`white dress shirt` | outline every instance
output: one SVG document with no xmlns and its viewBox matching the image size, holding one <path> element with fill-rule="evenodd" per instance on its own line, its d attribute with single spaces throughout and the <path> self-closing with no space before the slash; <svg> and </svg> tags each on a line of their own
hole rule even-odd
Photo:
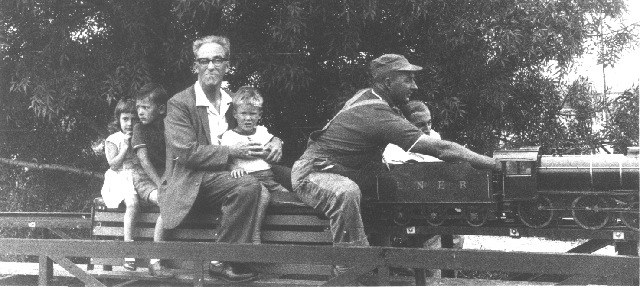
<svg viewBox="0 0 640 287">
<path fill-rule="evenodd" d="M 214 145 L 220 145 L 220 139 L 222 135 L 228 128 L 228 124 L 226 120 L 225 114 L 230 107 L 232 100 L 231 96 L 222 89 L 220 91 L 221 95 L 220 108 L 220 112 L 218 112 L 206 96 L 198 80 L 194 86 L 196 98 L 196 106 L 203 106 L 207 107 L 207 111 L 211 137 L 211 143 Z"/>
</svg>

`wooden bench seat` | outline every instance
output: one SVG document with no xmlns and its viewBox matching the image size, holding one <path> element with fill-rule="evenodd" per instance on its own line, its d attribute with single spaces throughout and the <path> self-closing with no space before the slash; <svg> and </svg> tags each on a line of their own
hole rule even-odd
<svg viewBox="0 0 640 287">
<path fill-rule="evenodd" d="M 328 219 L 302 203 L 294 193 L 277 192 L 272 194 L 266 218 L 262 228 L 262 244 L 325 245 L 332 245 L 332 239 Z M 219 214 L 197 214 L 190 216 L 177 228 L 170 231 L 168 241 L 205 241 L 212 242 L 216 240 Z M 123 240 L 123 226 L 124 208 L 110 209 L 105 206 L 101 198 L 96 198 L 92 211 L 92 238 L 99 240 L 111 239 L 116 240 Z M 330 266 L 325 266 L 293 264 L 266 264 L 257 267 L 260 272 L 291 276 L 330 276 Z M 144 209 L 138 214 L 134 231 L 134 237 L 136 241 L 152 241 L 155 222 L 159 214 L 158 207 Z M 118 266 L 124 263 L 124 258 L 92 258 L 90 268 L 94 265 L 102 265 L 103 269 L 107 271 L 112 270 L 110 266 Z M 193 269 L 193 262 L 177 262 L 169 260 L 169 267 L 181 269 Z M 136 266 L 146 268 L 148 264 L 148 258 L 141 258 L 136 260 Z"/>
</svg>

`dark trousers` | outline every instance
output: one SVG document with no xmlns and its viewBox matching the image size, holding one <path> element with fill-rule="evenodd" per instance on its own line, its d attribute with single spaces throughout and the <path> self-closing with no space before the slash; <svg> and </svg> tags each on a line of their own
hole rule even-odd
<svg viewBox="0 0 640 287">
<path fill-rule="evenodd" d="M 232 178 L 229 171 L 223 171 L 221 172 L 210 172 L 205 174 L 197 197 L 193 208 L 202 211 L 213 212 L 220 208 L 222 213 L 218 235 L 218 242 L 237 243 L 252 243 L 252 231 L 257 223 L 256 219 L 261 187 L 260 183 L 252 176 L 246 175 L 240 178 Z"/>
</svg>

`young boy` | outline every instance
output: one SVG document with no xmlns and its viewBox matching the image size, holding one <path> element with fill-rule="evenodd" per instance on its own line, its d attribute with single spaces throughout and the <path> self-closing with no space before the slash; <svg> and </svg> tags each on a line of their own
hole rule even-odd
<svg viewBox="0 0 640 287">
<path fill-rule="evenodd" d="M 166 104 L 169 98 L 167 92 L 158 84 L 150 83 L 143 86 L 136 96 L 136 106 L 137 112 L 140 122 L 134 126 L 132 142 L 133 149 L 139 159 L 141 168 L 134 170 L 133 177 L 135 187 L 141 202 L 148 204 L 158 205 L 158 188 L 161 184 L 161 178 L 164 173 L 165 168 L 166 148 L 164 134 L 164 124 L 163 120 L 166 114 Z M 173 272 L 162 265 L 159 259 L 150 259 L 149 270 L 150 274 L 157 277 L 165 278 L 169 278 L 174 276 Z M 156 222 L 154 233 L 154 241 L 163 241 L 165 237 L 165 230 L 164 230 L 161 216 L 159 216 Z"/>
<path fill-rule="evenodd" d="M 226 131 L 221 138 L 221 144 L 230 146 L 238 143 L 253 142 L 257 142 L 263 145 L 269 142 L 273 137 L 264 126 L 258 126 L 257 123 L 261 119 L 263 99 L 257 89 L 245 86 L 238 89 L 232 100 L 233 106 L 233 115 L 237 122 L 237 126 L 231 130 Z M 288 190 L 275 181 L 271 166 L 262 158 L 257 157 L 253 159 L 233 159 L 231 166 L 231 173 L 232 177 L 237 178 L 249 174 L 258 179 L 262 183 L 263 187 L 258 209 L 257 222 L 254 228 L 253 237 L 253 243 L 260 243 L 260 229 L 262 222 L 265 217 L 267 208 L 269 203 L 269 192 L 281 191 L 282 192 L 288 192 Z M 265 149 L 264 157 L 269 153 Z"/>
<path fill-rule="evenodd" d="M 435 131 L 431 130 L 432 122 L 431 112 L 423 102 L 415 100 L 413 100 L 401 106 L 400 109 L 404 117 L 425 134 L 433 138 L 441 139 L 441 136 Z M 398 146 L 393 144 L 388 144 L 383 153 L 383 161 L 388 164 L 401 164 L 409 162 L 437 162 L 442 161 L 432 156 L 410 152 L 406 152 Z"/>
<path fill-rule="evenodd" d="M 431 130 L 432 122 L 431 112 L 423 101 L 413 100 L 402 106 L 400 108 L 405 118 L 427 135 L 434 138 L 440 139 L 442 137 L 436 132 Z M 410 152 L 406 152 L 398 146 L 389 143 L 386 148 L 383 154 L 383 160 L 388 164 L 401 164 L 409 162 L 435 162 L 442 161 L 432 156 Z M 427 239 L 424 245 L 425 248 L 434 249 L 441 248 L 441 235 L 435 235 Z M 453 235 L 453 249 L 463 249 L 464 238 L 462 235 Z M 441 271 L 438 269 L 432 269 L 427 272 L 428 276 L 437 278 L 441 278 Z"/>
</svg>

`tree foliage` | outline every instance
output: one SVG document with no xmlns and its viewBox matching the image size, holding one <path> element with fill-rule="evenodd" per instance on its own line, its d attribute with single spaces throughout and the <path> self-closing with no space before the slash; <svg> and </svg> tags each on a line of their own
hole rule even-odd
<svg viewBox="0 0 640 287">
<path fill-rule="evenodd" d="M 627 90 L 620 96 L 614 99 L 612 102 L 610 113 L 610 119 L 605 126 L 605 136 L 610 142 L 616 153 L 626 153 L 627 147 L 635 146 L 639 145 L 640 136 L 639 132 L 640 126 L 639 119 L 640 111 L 639 106 L 640 102 L 639 93 L 639 87 L 636 86 Z"/>
<path fill-rule="evenodd" d="M 66 165 L 94 171 L 106 170 L 106 160 L 91 149 L 108 135 L 106 128 L 117 100 L 131 95 L 138 88 L 150 81 L 160 82 L 173 94 L 194 83 L 191 44 L 196 37 L 212 34 L 228 35 L 232 42 L 232 70 L 226 79 L 233 91 L 243 85 L 256 85 L 267 99 L 263 123 L 285 141 L 285 163 L 290 164 L 302 153 L 309 132 L 322 126 L 356 90 L 369 85 L 367 62 L 384 53 L 405 54 L 411 62 L 426 68 L 416 76 L 419 90 L 414 97 L 428 102 L 432 108 L 437 130 L 447 139 L 465 144 L 478 152 L 489 153 L 502 142 L 514 145 L 541 145 L 549 149 L 556 144 L 553 139 L 563 128 L 559 118 L 565 96 L 554 81 L 540 72 L 540 67 L 552 61 L 558 63 L 561 72 L 588 47 L 589 36 L 600 27 L 599 19 L 618 19 L 624 11 L 623 0 L 501 0 L 479 1 L 455 0 L 339 0 L 318 1 L 302 0 L 154 0 L 128 1 L 106 0 L 6 0 L 0 2 L 1 60 L 0 85 L 2 146 L 0 157 Z M 36 178 L 25 171 L 4 169 L 1 173 L 12 179 L 29 177 L 40 184 L 52 185 L 52 181 L 42 176 Z M 634 40 L 632 30 L 609 45 L 621 47 Z M 99 190 L 92 187 L 87 193 L 96 196 Z"/>
</svg>

